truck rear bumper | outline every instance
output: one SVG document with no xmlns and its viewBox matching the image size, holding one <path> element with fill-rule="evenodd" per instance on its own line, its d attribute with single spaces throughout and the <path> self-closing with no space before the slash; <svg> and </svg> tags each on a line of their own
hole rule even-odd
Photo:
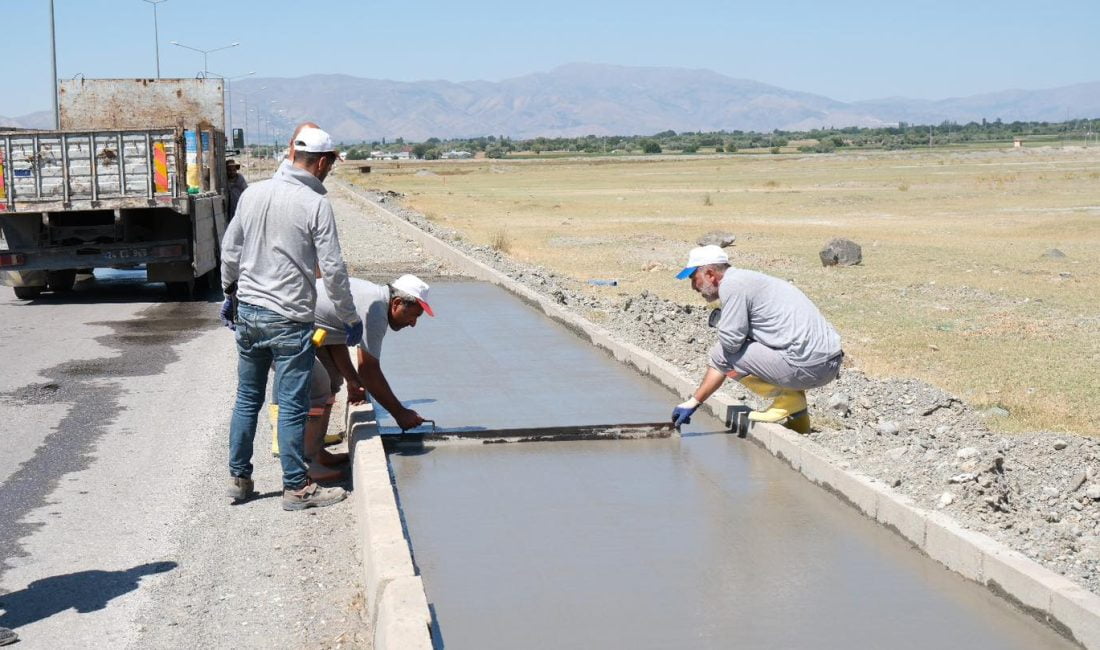
<svg viewBox="0 0 1100 650">
<path fill-rule="evenodd" d="M 189 243 L 187 238 L 154 242 L 87 245 L 15 250 L 0 250 L 0 270 L 23 272 L 88 268 L 121 267 L 155 263 L 190 261 Z"/>
</svg>

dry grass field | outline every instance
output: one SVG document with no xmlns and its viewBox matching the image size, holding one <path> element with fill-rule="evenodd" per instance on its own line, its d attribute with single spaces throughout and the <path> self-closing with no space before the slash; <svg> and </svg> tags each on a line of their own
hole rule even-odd
<svg viewBox="0 0 1100 650">
<path fill-rule="evenodd" d="M 843 335 L 846 350 L 859 367 L 876 376 L 915 377 L 946 388 L 978 407 L 1003 406 L 1011 416 L 990 418 L 997 430 L 1064 430 L 1088 435 L 1100 431 L 1100 202 L 1100 147 L 811 155 L 653 157 L 630 159 L 479 160 L 375 164 L 370 176 L 341 172 L 362 186 L 406 192 L 408 205 L 473 242 L 498 247 L 517 259 L 553 269 L 583 282 L 596 278 L 618 278 L 619 288 L 589 287 L 593 291 L 633 294 L 645 289 L 678 301 L 699 302 L 687 285 L 672 278 L 698 236 L 715 229 L 733 232 L 739 239 L 730 251 L 734 264 L 789 279 L 814 299 Z M 847 237 L 863 245 L 863 266 L 823 269 L 817 252 L 832 237 Z M 1055 260 L 1043 254 L 1056 247 L 1066 255 Z"/>
</svg>

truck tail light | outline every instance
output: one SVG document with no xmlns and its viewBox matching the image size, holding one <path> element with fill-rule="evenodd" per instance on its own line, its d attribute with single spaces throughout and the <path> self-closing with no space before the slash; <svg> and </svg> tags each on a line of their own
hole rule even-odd
<svg viewBox="0 0 1100 650">
<path fill-rule="evenodd" d="M 170 245 L 168 246 L 161 246 L 153 248 L 151 252 L 153 257 L 176 257 L 183 256 L 185 252 L 183 245 Z"/>
<path fill-rule="evenodd" d="M 0 253 L 0 267 L 21 266 L 26 263 L 25 255 L 16 253 Z"/>
</svg>

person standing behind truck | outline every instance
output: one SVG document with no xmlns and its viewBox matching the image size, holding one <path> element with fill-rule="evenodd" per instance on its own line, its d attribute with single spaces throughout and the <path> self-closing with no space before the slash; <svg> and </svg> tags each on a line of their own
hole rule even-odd
<svg viewBox="0 0 1100 650">
<path fill-rule="evenodd" d="M 229 201 L 228 206 L 228 219 L 232 220 L 236 212 L 237 207 L 241 195 L 248 186 L 246 179 L 239 172 L 241 165 L 233 159 L 226 160 L 226 167 L 228 182 L 227 188 Z"/>
<path fill-rule="evenodd" d="M 308 479 L 303 447 L 304 427 L 310 405 L 309 387 L 315 355 L 312 342 L 315 302 L 314 268 L 319 268 L 327 291 L 332 298 L 349 340 L 359 341 L 364 327 L 355 309 L 332 210 L 323 183 L 337 157 L 330 135 L 313 127 L 301 129 L 294 142 L 297 153 L 293 164 L 276 172 L 272 179 L 253 185 L 242 194 L 236 218 L 229 224 L 223 242 L 222 284 L 227 297 L 221 311 L 222 320 L 235 327 L 238 356 L 238 389 L 230 427 L 230 483 L 228 495 L 238 501 L 254 495 L 251 460 L 258 414 L 263 404 L 268 369 L 275 364 L 275 389 L 280 405 L 278 428 L 283 479 L 282 507 L 288 511 L 331 505 L 347 497 L 343 488 L 322 488 Z"/>
</svg>

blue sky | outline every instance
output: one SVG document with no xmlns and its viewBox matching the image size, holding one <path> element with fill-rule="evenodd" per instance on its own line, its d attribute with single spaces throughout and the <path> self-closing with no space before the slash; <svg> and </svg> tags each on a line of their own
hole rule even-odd
<svg viewBox="0 0 1100 650">
<path fill-rule="evenodd" d="M 231 76 L 256 71 L 256 77 L 292 77 L 315 73 L 338 73 L 399 80 L 498 80 L 576 62 L 701 68 L 845 101 L 895 96 L 936 99 L 1014 88 L 1045 88 L 1100 80 L 1100 0 L 977 2 L 973 0 L 892 2 L 783 0 L 773 1 L 555 1 L 319 0 L 311 3 L 282 0 L 168 0 L 159 5 L 161 76 L 193 76 L 202 69 L 202 55 L 169 44 L 170 39 L 205 50 L 239 41 L 239 47 L 209 54 L 209 70 Z M 59 78 L 155 76 L 153 8 L 142 0 L 55 0 Z M 0 20 L 4 25 L 4 80 L 0 87 L 0 115 L 13 116 L 50 108 L 49 0 L 0 0 Z"/>
</svg>

